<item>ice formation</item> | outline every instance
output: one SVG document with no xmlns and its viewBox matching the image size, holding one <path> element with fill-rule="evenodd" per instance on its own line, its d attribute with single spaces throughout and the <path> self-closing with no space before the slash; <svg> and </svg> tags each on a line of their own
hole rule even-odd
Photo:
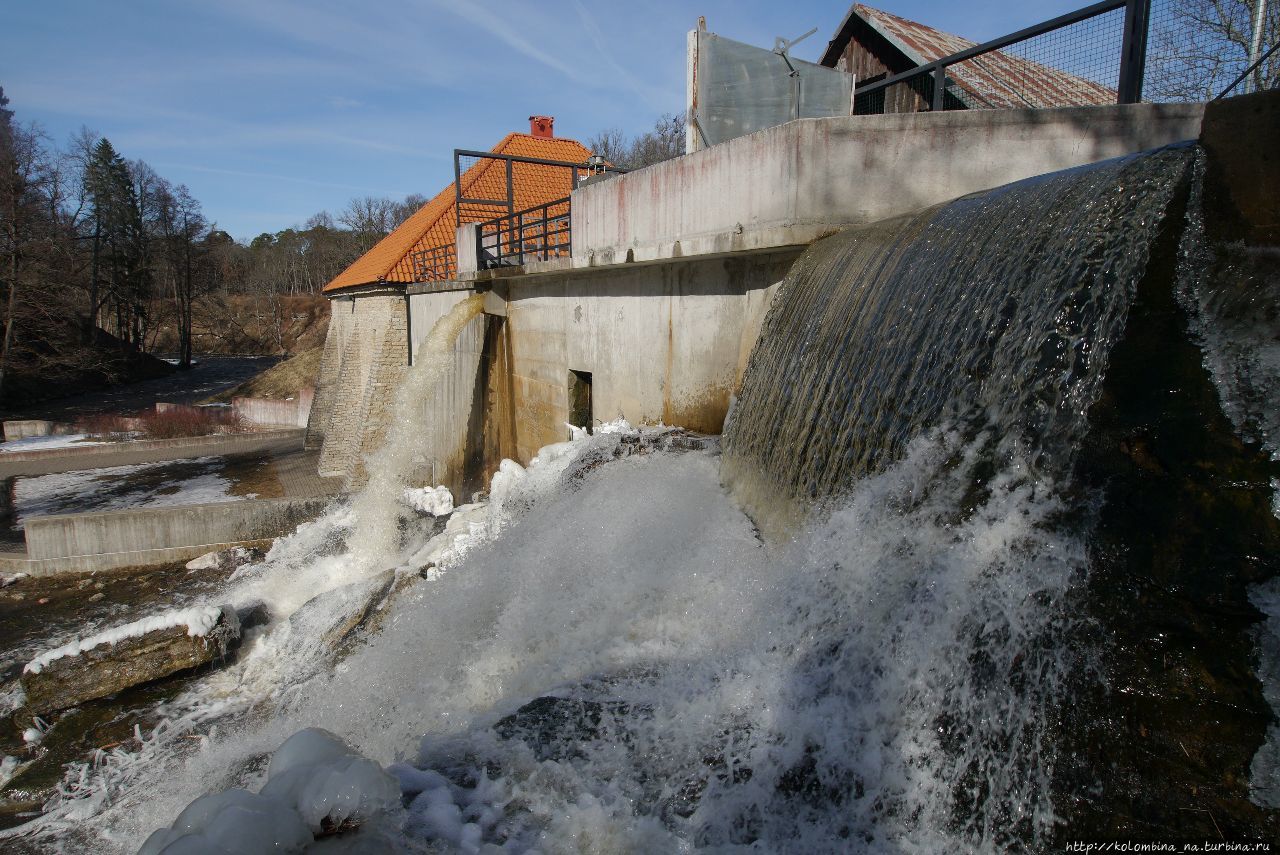
<svg viewBox="0 0 1280 855">
<path fill-rule="evenodd" d="M 65 657 L 77 656 L 103 644 L 114 645 L 123 640 L 140 637 L 150 632 L 180 626 L 186 626 L 188 636 L 207 636 L 225 612 L 234 619 L 235 610 L 228 606 L 198 606 L 154 615 L 83 638 L 77 638 L 62 646 L 42 653 L 24 666 L 24 673 L 39 673 L 51 663 Z"/>
<path fill-rule="evenodd" d="M 400 809 L 400 790 L 395 779 L 374 762 L 358 755 L 336 735 L 311 727 L 292 735 L 271 757 L 265 784 L 257 794 L 236 788 L 199 797 L 178 815 L 172 826 L 155 831 L 140 848 L 139 855 L 190 855 L 227 852 L 241 855 L 304 852 L 316 837 L 331 833 L 352 832 L 383 815 Z"/>
<path fill-rule="evenodd" d="M 454 500 L 451 492 L 446 486 L 412 488 L 404 490 L 404 500 L 407 505 L 420 513 L 436 516 L 443 516 L 452 512 L 454 508 Z"/>
</svg>

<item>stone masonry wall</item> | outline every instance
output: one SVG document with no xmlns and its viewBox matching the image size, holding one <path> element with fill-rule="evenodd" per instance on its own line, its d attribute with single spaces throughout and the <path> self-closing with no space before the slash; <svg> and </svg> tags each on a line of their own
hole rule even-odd
<svg viewBox="0 0 1280 855">
<path fill-rule="evenodd" d="M 400 289 L 373 288 L 334 301 L 308 433 L 308 445 L 321 447 L 318 469 L 322 475 L 346 475 L 350 485 L 363 479 L 363 456 L 378 447 L 389 423 L 395 391 L 409 362 L 408 322 L 406 298 Z"/>
</svg>

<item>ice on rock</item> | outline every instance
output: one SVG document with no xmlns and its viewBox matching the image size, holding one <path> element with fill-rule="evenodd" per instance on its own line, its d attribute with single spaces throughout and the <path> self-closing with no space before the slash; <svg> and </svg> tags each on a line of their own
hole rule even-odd
<svg viewBox="0 0 1280 855">
<path fill-rule="evenodd" d="M 454 508 L 454 500 L 451 492 L 446 486 L 438 486 L 433 488 L 428 487 L 413 489 L 405 489 L 404 494 L 405 502 L 412 508 L 420 513 L 436 516 L 440 516 L 451 513 Z"/>
<path fill-rule="evenodd" d="M 343 741 L 331 733 L 319 728 L 307 728 L 292 735 L 272 755 L 268 768 L 268 778 L 273 781 L 283 774 L 299 767 L 312 766 L 356 755 L 354 751 Z"/>
<path fill-rule="evenodd" d="M 24 672 L 37 674 L 53 662 L 65 657 L 77 656 L 103 644 L 114 645 L 121 641 L 140 637 L 154 631 L 179 626 L 186 626 L 188 636 L 199 637 L 208 635 L 222 618 L 233 624 L 236 620 L 234 607 L 226 606 L 199 606 L 191 608 L 175 610 L 155 615 L 101 632 L 82 639 L 76 639 L 58 648 L 44 652 L 24 666 Z"/>
<path fill-rule="evenodd" d="M 200 797 L 183 810 L 171 827 L 152 833 L 138 855 L 184 855 L 200 853 L 286 853 L 307 851 L 316 834 L 363 823 L 400 806 L 400 787 L 379 765 L 360 755 L 333 734 L 318 728 L 307 728 L 293 735 L 273 754 L 268 767 L 268 781 L 257 795 L 239 788 Z"/>
<path fill-rule="evenodd" d="M 312 834 L 293 809 L 279 800 L 238 788 L 200 797 L 185 809 L 170 828 L 157 831 L 150 836 L 137 855 L 191 855 L 228 852 L 241 854 L 302 852 L 312 841 Z"/>
<path fill-rule="evenodd" d="M 16 772 L 20 762 L 17 757 L 0 754 L 0 786 L 8 782 Z"/>
<path fill-rule="evenodd" d="M 319 728 L 307 728 L 291 736 L 273 756 L 268 771 L 268 782 L 262 789 L 262 795 L 277 798 L 292 807 L 313 832 L 339 826 L 348 821 L 362 822 L 400 805 L 400 789 L 395 779 L 374 762 L 362 757 L 336 736 Z"/>
</svg>

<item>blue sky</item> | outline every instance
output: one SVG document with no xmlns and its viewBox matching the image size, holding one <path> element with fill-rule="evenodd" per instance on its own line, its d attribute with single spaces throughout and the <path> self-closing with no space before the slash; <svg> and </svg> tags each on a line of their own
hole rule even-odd
<svg viewBox="0 0 1280 855">
<path fill-rule="evenodd" d="M 59 144 L 82 125 L 108 137 L 127 158 L 144 158 L 164 177 L 189 187 L 211 219 L 240 239 L 298 224 L 319 210 L 339 211 L 352 196 L 432 195 L 452 179 L 451 151 L 455 147 L 487 149 L 511 130 L 527 130 L 530 113 L 555 115 L 557 135 L 585 139 L 603 128 L 618 127 L 631 134 L 650 128 L 659 114 L 683 110 L 685 34 L 703 14 L 713 32 L 770 48 L 776 35 L 794 37 L 815 26 L 819 31 L 794 50 L 804 60 L 818 57 L 849 7 L 846 3 L 814 0 L 611 3 L 606 0 L 378 0 L 364 3 L 290 0 L 121 0 L 112 4 L 96 0 L 7 2 L 0 31 L 0 81 L 20 121 L 35 121 Z M 1008 0 L 971 4 L 928 0 L 881 0 L 871 5 L 977 40 L 994 37 L 1083 5 L 1083 0 Z"/>
</svg>

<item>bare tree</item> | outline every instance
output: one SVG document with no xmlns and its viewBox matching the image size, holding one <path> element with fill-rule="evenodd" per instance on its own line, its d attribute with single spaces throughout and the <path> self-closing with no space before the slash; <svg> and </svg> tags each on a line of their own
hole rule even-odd
<svg viewBox="0 0 1280 855">
<path fill-rule="evenodd" d="M 588 146 L 594 154 L 602 155 L 612 165 L 627 169 L 636 169 L 676 157 L 684 154 L 685 118 L 681 114 L 664 114 L 655 123 L 654 128 L 628 141 L 622 131 L 616 128 L 603 130 L 588 140 Z"/>
<path fill-rule="evenodd" d="M 621 130 L 617 128 L 610 128 L 602 131 L 588 139 L 587 146 L 594 154 L 602 156 L 609 163 L 624 169 L 630 158 L 630 144 Z"/>
<path fill-rule="evenodd" d="M 366 251 L 390 232 L 397 223 L 397 203 L 393 200 L 383 197 L 362 197 L 352 199 L 336 219 L 353 232 L 362 248 L 361 252 Z"/>
<path fill-rule="evenodd" d="M 1168 13 L 1154 22 L 1145 87 L 1147 97 L 1157 100 L 1207 100 L 1219 94 L 1248 66 L 1256 44 L 1260 45 L 1259 56 L 1280 39 L 1280 0 L 1173 0 Z M 1280 85 L 1280 52 L 1276 52 L 1251 77 L 1250 88 L 1265 89 Z M 1254 20 L 1257 11 L 1262 13 L 1261 21 Z"/>
</svg>

